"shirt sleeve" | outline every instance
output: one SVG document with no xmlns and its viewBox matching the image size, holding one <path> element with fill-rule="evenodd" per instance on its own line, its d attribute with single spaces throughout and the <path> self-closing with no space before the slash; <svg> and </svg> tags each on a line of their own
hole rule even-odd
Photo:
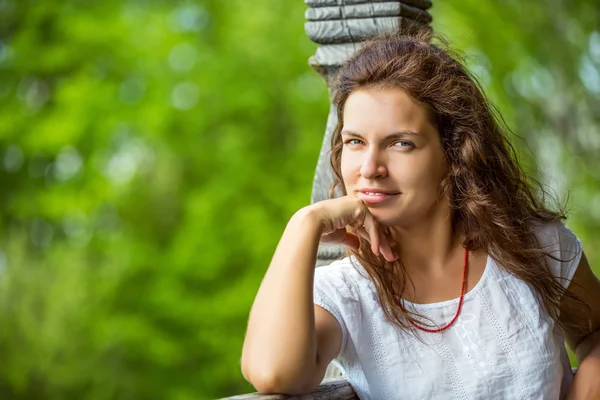
<svg viewBox="0 0 600 400">
<path fill-rule="evenodd" d="M 318 267 L 315 269 L 314 284 L 314 304 L 323 308 L 329 312 L 338 322 L 342 331 L 342 341 L 339 354 L 335 358 L 340 358 L 344 352 L 348 335 L 347 326 L 345 320 L 346 311 L 344 307 L 347 303 L 345 300 L 351 297 L 351 289 L 343 272 L 343 265 L 340 264 L 341 261 L 337 261 L 327 266 Z"/>
<path fill-rule="evenodd" d="M 550 257 L 546 257 L 549 268 L 554 275 L 565 288 L 567 288 L 573 277 L 581 259 L 582 255 L 582 245 L 580 239 L 568 228 L 561 222 L 557 222 L 548 225 L 542 232 L 540 239 L 540 243 L 545 251 L 559 260 Z"/>
</svg>

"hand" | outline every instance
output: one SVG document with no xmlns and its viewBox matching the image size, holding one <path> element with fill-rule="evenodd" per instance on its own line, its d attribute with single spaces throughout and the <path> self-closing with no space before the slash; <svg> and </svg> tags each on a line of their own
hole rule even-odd
<svg viewBox="0 0 600 400">
<path fill-rule="evenodd" d="M 381 253 L 385 259 L 390 262 L 399 258 L 392 251 L 388 238 L 381 226 L 372 215 L 362 200 L 353 196 L 343 196 L 343 197 L 321 201 L 310 206 L 315 210 L 323 229 L 320 242 L 327 243 L 342 244 L 358 252 L 360 243 L 359 236 L 369 242 L 372 251 L 377 257 Z M 358 235 L 347 231 L 348 226 L 352 227 Z"/>
</svg>

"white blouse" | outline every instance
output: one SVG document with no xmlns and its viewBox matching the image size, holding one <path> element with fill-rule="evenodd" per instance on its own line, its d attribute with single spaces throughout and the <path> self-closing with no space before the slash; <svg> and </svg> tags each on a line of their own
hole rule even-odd
<svg viewBox="0 0 600 400">
<path fill-rule="evenodd" d="M 504 399 L 509 400 L 542 399 L 546 400 L 563 399 L 572 380 L 572 374 L 561 330 L 544 310 L 539 299 L 527 284 L 511 275 L 489 257 L 480 281 L 465 295 L 462 311 L 454 325 L 439 334 L 418 331 L 419 341 L 412 333 L 404 332 L 387 321 L 379 303 L 374 286 L 363 268 L 354 257 L 346 257 L 327 266 L 316 268 L 314 282 L 314 303 L 326 309 L 340 324 L 343 334 L 340 352 L 333 362 L 354 389 L 360 399 L 382 400 L 387 399 Z M 561 223 L 552 223 L 538 227 L 537 234 L 543 248 L 561 259 L 570 261 L 562 263 L 547 257 L 548 264 L 556 277 L 567 278 L 559 280 L 566 288 L 580 261 L 582 249 L 579 239 Z M 405 303 L 441 327 L 452 319 L 457 309 L 458 299 L 429 304 Z"/>
</svg>

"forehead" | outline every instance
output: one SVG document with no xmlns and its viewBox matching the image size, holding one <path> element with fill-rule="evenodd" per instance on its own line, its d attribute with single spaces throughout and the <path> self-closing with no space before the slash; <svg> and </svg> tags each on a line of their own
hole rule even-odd
<svg viewBox="0 0 600 400">
<path fill-rule="evenodd" d="M 387 134 L 393 131 L 409 130 L 426 134 L 436 134 L 437 131 L 431 122 L 431 114 L 427 107 L 413 100 L 406 91 L 398 88 L 388 88 L 384 89 L 376 89 L 358 90 L 349 95 L 344 108 L 344 129 L 364 134 Z"/>
</svg>

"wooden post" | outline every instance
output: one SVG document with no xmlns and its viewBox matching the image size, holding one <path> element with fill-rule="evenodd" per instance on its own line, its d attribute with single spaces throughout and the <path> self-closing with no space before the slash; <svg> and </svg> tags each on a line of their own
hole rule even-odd
<svg viewBox="0 0 600 400">
<path fill-rule="evenodd" d="M 425 10 L 431 7 L 431 0 L 304 0 L 307 5 L 305 29 L 307 36 L 313 41 L 321 45 L 309 60 L 309 64 L 324 78 L 329 88 L 330 110 L 326 125 L 325 133 L 314 177 L 311 200 L 312 203 L 329 198 L 329 191 L 334 178 L 329 163 L 331 134 L 337 123 L 336 109 L 333 103 L 334 93 L 332 87 L 338 70 L 345 60 L 358 50 L 361 41 L 389 32 L 395 31 L 416 24 L 428 25 L 433 17 Z M 317 259 L 317 266 L 325 265 L 345 254 L 343 246 L 320 245 Z"/>
<path fill-rule="evenodd" d="M 431 23 L 432 17 L 426 10 L 431 7 L 431 0 L 304 0 L 309 7 L 305 14 L 305 32 L 310 39 L 321 45 L 309 60 L 309 64 L 325 79 L 329 90 L 330 108 L 323 140 L 314 176 L 311 200 L 312 203 L 329 198 L 329 192 L 334 178 L 329 164 L 331 135 L 337 123 L 337 113 L 333 101 L 335 95 L 334 84 L 337 72 L 343 63 L 358 50 L 362 41 L 382 34 L 407 28 L 416 24 L 425 25 Z M 328 264 L 344 255 L 345 251 L 343 246 L 320 244 L 317 258 L 317 267 Z M 324 379 L 336 378 L 342 373 L 330 363 Z M 338 189 L 334 196 L 341 195 Z"/>
<path fill-rule="evenodd" d="M 325 80 L 329 88 L 330 110 L 314 178 L 311 200 L 312 203 L 329 198 L 329 190 L 333 181 L 332 173 L 329 164 L 331 134 L 337 123 L 336 109 L 333 104 L 334 93 L 332 86 L 339 68 L 360 46 L 361 41 L 389 32 L 405 28 L 415 24 L 428 25 L 431 21 L 431 16 L 426 10 L 431 7 L 431 0 L 304 0 L 309 7 L 305 14 L 306 19 L 305 30 L 309 38 L 320 45 L 315 55 L 309 59 L 309 63 Z M 347 382 L 339 377 L 339 372 L 330 365 L 323 382 L 315 392 L 305 396 L 261 395 L 257 393 L 235 396 L 227 399 L 268 400 L 298 399 L 307 400 L 331 399 L 336 400 L 354 400 L 359 399 Z M 328 264 L 344 254 L 344 249 L 340 246 L 327 246 L 323 245 L 319 247 L 317 266 Z"/>
</svg>

